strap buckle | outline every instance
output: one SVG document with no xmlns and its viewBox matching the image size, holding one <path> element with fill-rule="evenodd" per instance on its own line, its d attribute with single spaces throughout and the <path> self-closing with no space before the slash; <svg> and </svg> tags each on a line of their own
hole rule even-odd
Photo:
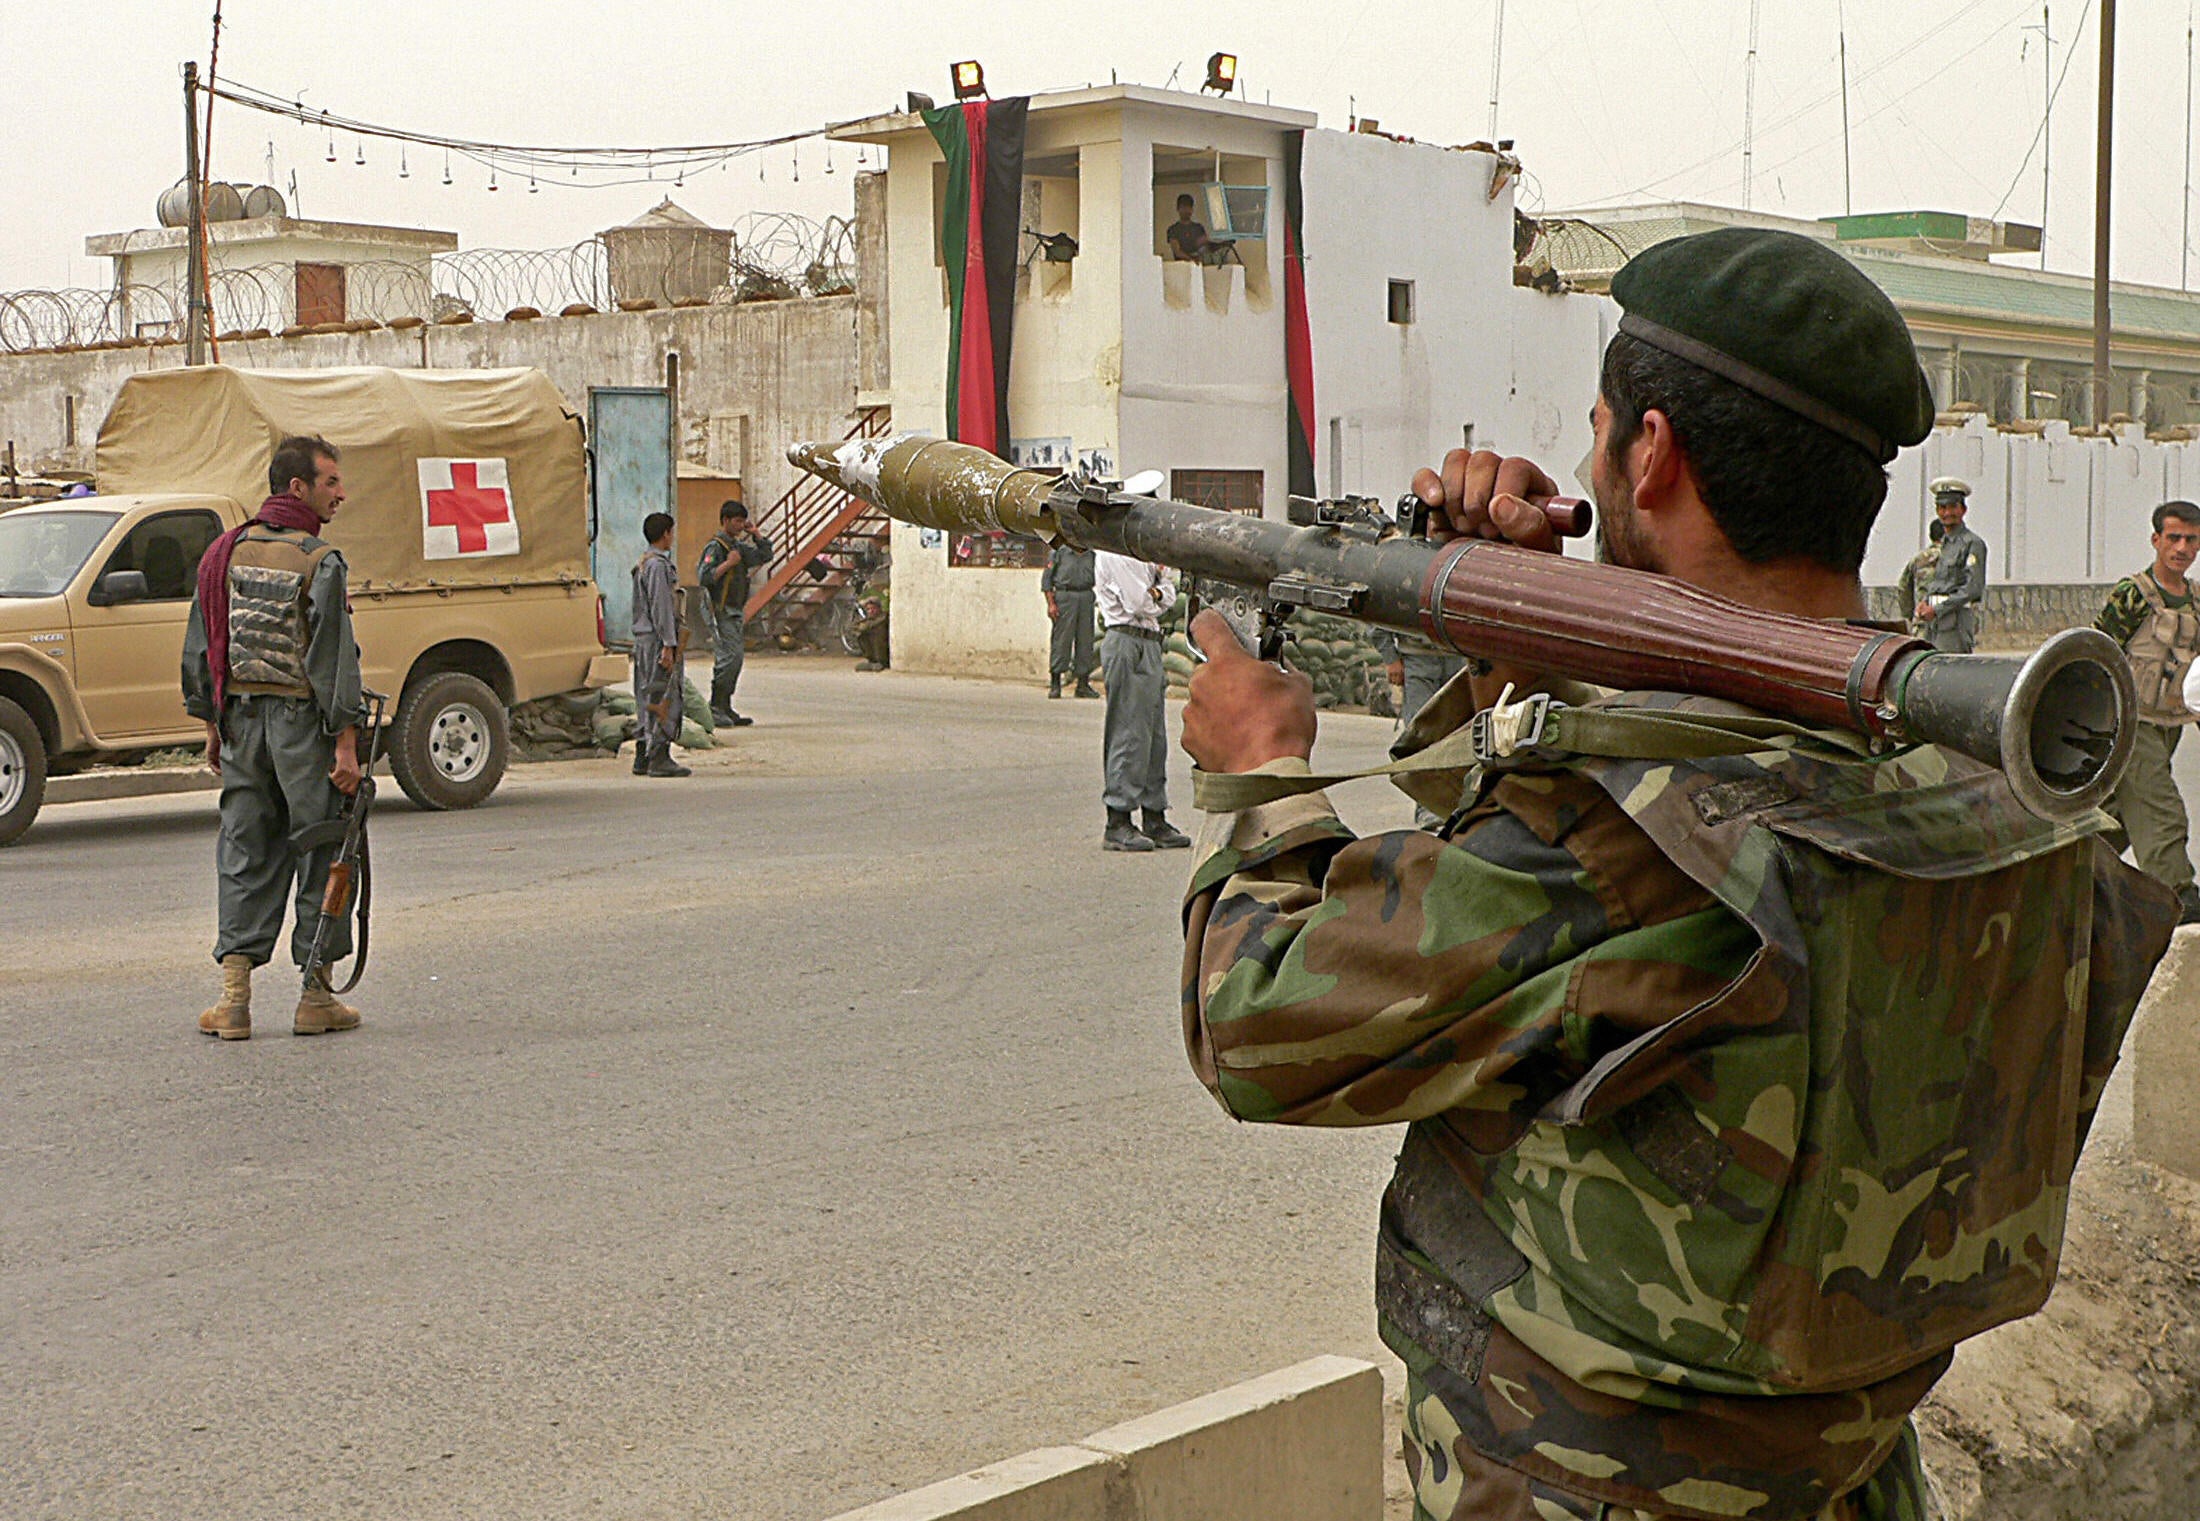
<svg viewBox="0 0 2200 1521">
<path fill-rule="evenodd" d="M 1515 687 L 1509 682 L 1494 703 L 1474 715 L 1470 722 L 1471 744 L 1477 761 L 1484 765 L 1536 746 L 1542 742 L 1554 704 L 1549 693 L 1534 693 L 1518 702 L 1510 701 Z"/>
</svg>

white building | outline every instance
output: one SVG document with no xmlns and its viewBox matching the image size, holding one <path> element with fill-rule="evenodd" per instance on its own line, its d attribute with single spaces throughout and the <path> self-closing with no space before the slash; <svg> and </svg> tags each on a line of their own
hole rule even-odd
<svg viewBox="0 0 2200 1521">
<path fill-rule="evenodd" d="M 2029 257 L 2039 249 L 2038 228 L 1932 211 L 1861 214 L 1812 220 L 1699 203 L 1662 202 L 1549 214 L 1536 220 L 1528 263 L 1549 270 L 1571 290 L 1602 293 L 1627 259 L 1664 239 L 1731 226 L 1774 228 L 1821 239 L 1845 255 L 1896 304 L 1910 328 L 1940 408 L 1976 407 L 1997 422 L 2061 419 L 2082 426 L 2092 420 L 2092 279 L 1992 259 L 2007 256 Z M 2110 299 L 2113 366 L 2104 418 L 2126 416 L 2159 434 L 2200 424 L 2200 293 L 2112 281 Z"/>
<path fill-rule="evenodd" d="M 215 332 L 263 329 L 273 331 L 360 319 L 384 321 L 425 311 L 431 299 L 433 257 L 458 248 L 455 232 L 301 219 L 279 214 L 207 222 L 210 294 Z M 183 318 L 188 254 L 187 229 L 179 225 L 86 237 L 86 253 L 113 261 L 113 286 L 125 305 L 124 336 L 165 337 Z"/>
<path fill-rule="evenodd" d="M 1283 516 L 1289 484 L 1283 240 L 1286 137 L 1303 133 L 1304 268 L 1314 373 L 1315 490 L 1396 495 L 1416 469 L 1471 439 L 1568 465 L 1587 451 L 1595 369 L 1612 311 L 1602 299 L 1554 297 L 1513 285 L 1513 160 L 1486 149 L 1446 149 L 1373 135 L 1319 130 L 1311 113 L 1130 85 L 1033 96 L 1026 125 L 1023 254 L 1017 277 L 1009 398 L 1011 449 L 1037 462 L 1092 461 L 1111 474 L 1164 469 L 1172 496 Z M 916 114 L 895 114 L 847 124 L 834 135 L 887 148 L 889 395 L 897 428 L 944 432 L 949 297 L 938 226 L 947 191 L 944 158 Z M 955 546 L 897 524 L 894 543 L 894 661 L 908 669 L 1038 677 L 1045 671 L 1047 625 L 1034 571 L 956 563 Z M 1261 235 L 1240 235 L 1222 262 L 1172 260 L 1166 232 L 1179 194 L 1193 193 L 1203 224 L 1214 222 L 1216 186 Z M 1077 243 L 1073 260 L 1048 261 L 1039 240 L 1063 232 Z"/>
</svg>

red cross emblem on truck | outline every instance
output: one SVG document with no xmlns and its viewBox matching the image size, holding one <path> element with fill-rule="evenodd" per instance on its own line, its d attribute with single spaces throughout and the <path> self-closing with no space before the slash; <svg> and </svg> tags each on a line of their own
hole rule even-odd
<svg viewBox="0 0 2200 1521">
<path fill-rule="evenodd" d="M 486 526 L 511 520 L 509 492 L 497 487 L 483 488 L 478 481 L 478 461 L 453 461 L 451 465 L 452 490 L 427 492 L 428 522 L 435 526 L 455 526 L 461 553 L 484 553 L 488 546 Z"/>
<path fill-rule="evenodd" d="M 423 514 L 423 554 L 428 560 L 478 555 L 505 555 L 519 552 L 519 533 L 510 490 L 507 463 L 501 459 L 421 459 L 418 464 Z"/>
</svg>

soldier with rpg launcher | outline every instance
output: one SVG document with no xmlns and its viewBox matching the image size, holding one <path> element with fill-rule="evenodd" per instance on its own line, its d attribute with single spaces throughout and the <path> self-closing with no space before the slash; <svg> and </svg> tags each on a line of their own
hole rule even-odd
<svg viewBox="0 0 2200 1521">
<path fill-rule="evenodd" d="M 1205 613 L 1184 732 L 1208 809 L 1186 899 L 1181 1024 L 1194 1071 L 1231 1116 L 1264 1123 L 1406 1127 L 1377 1228 L 1376 1320 L 1407 1368 L 1405 1440 L 1417 1516 L 1449 1521 L 1627 1514 L 1782 1521 L 1926 1514 L 1912 1413 L 1966 1337 L 2039 1308 L 2053 1284 L 2072 1169 L 2131 1014 L 2177 918 L 2171 894 L 2120 863 L 2096 836 L 2136 720 L 2129 672 L 2106 635 L 2070 630 L 2023 659 L 1939 654 L 1913 637 L 1864 625 L 1859 568 L 1892 457 L 1931 428 L 1931 397 L 1899 313 L 1854 266 L 1811 238 L 1727 228 L 1641 253 L 1612 282 L 1623 317 L 1602 362 L 1591 471 L 1605 565 L 1563 559 L 1541 504 L 1556 485 L 1529 461 L 1458 452 L 1415 479 L 1433 545 L 1346 525 L 1226 524 L 1176 503 L 1132 504 L 1094 484 L 1033 482 L 911 440 L 794 455 L 913 522 L 1054 534 L 1257 588 L 1272 607 L 1310 606 L 1425 636 L 1473 661 L 1405 734 L 1397 777 L 1445 823 L 1359 839 L 1338 820 L 1310 768 L 1317 721 L 1307 681 L 1246 651 L 1219 615 Z"/>
</svg>

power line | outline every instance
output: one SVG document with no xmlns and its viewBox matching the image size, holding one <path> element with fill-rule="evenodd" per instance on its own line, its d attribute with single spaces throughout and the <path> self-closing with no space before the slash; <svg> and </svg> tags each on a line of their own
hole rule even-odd
<svg viewBox="0 0 2200 1521">
<path fill-rule="evenodd" d="M 1848 83 L 1859 87 L 1986 5 L 1991 0 L 1970 0 L 1960 9 L 1872 65 L 1851 76 Z M 1590 198 L 1592 202 L 1631 198 L 1726 159 L 1740 144 L 1731 143 L 1692 162 L 1648 180 L 1630 190 Z M 1771 135 L 1799 121 L 1822 106 L 1838 98 L 1840 91 L 1838 85 L 1769 123 L 1764 130 Z M 2017 19 L 2013 17 L 1994 29 L 1994 33 L 2004 30 Z M 2030 0 L 2025 0 L 2025 14 L 2029 13 Z"/>
<path fill-rule="evenodd" d="M 2035 133 L 2009 185 L 1989 216 L 1989 220 L 1997 219 L 2013 194 L 2045 132 L 2052 113 L 2052 108 L 2079 50 L 2075 38 L 2066 50 L 2065 62 L 2046 101 L 2040 128 Z M 2092 10 L 2093 0 L 2086 0 L 2076 28 L 2080 38 Z"/>
<path fill-rule="evenodd" d="M 1912 91 L 1954 69 L 1973 55 L 1990 45 L 2004 32 L 2017 23 L 2018 17 L 2013 17 L 1986 32 L 1970 47 L 1955 55 L 1909 86 Z M 1809 145 L 1771 165 L 1774 172 L 1819 153 L 1826 145 L 1823 141 Z M 1898 96 L 1869 112 L 1856 125 L 1868 125 L 1890 112 L 1899 112 L 1903 100 Z M 1735 183 L 1730 178 L 1708 188 L 1722 191 Z M 1883 153 L 1882 159 L 1891 168 L 1897 161 Z M 1832 98 L 1830 93 L 1820 100 Z"/>
</svg>

